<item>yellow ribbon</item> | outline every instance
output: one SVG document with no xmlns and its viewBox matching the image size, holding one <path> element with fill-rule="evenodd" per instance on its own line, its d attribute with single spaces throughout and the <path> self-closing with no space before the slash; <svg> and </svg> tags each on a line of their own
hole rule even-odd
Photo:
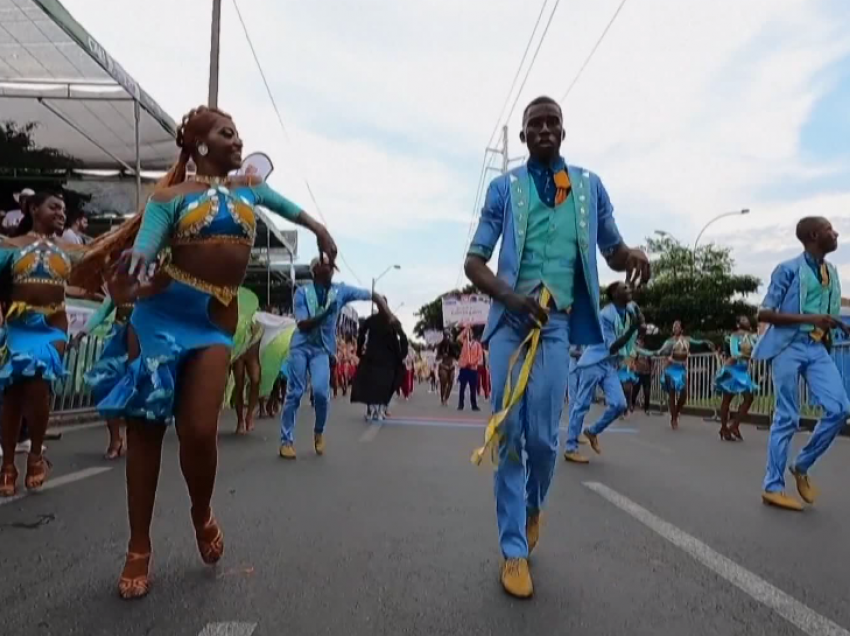
<svg viewBox="0 0 850 636">
<path fill-rule="evenodd" d="M 11 321 L 29 312 L 40 313 L 46 315 L 51 315 L 65 310 L 64 302 L 45 306 L 39 306 L 30 304 L 23 301 L 15 301 L 10 306 L 6 314 L 6 320 Z"/>
<path fill-rule="evenodd" d="M 491 416 L 485 431 L 484 445 L 473 452 L 471 462 L 476 466 L 480 465 L 488 453 L 492 464 L 496 466 L 499 446 L 503 443 L 504 437 L 503 424 L 510 411 L 521 399 L 526 389 L 538 347 L 543 326 L 538 323 L 530 332 L 509 359 L 509 367 L 502 400 L 502 409 Z M 520 371 L 516 386 L 512 388 L 512 380 L 513 370 L 518 361 L 523 349 L 526 345 L 530 345 L 527 352 Z M 546 307 L 551 297 L 550 292 L 544 287 L 541 293 L 539 301 L 541 306 Z"/>
</svg>

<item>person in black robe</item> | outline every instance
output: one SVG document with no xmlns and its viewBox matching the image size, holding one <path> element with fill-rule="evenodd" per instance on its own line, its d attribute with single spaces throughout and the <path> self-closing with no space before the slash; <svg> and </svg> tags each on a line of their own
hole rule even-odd
<svg viewBox="0 0 850 636">
<path fill-rule="evenodd" d="M 358 336 L 358 356 L 360 360 L 352 386 L 351 402 L 367 404 L 366 419 L 375 421 L 385 419 L 387 415 L 387 407 L 393 394 L 400 388 L 405 373 L 404 360 L 408 352 L 408 340 L 398 320 L 391 320 L 379 312 L 371 316 L 365 320 Z"/>
</svg>

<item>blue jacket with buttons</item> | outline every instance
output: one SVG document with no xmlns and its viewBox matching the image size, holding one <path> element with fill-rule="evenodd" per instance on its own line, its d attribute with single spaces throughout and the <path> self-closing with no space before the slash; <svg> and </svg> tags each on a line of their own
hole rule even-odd
<svg viewBox="0 0 850 636">
<path fill-rule="evenodd" d="M 573 305 L 570 314 L 570 343 L 584 345 L 597 344 L 603 342 L 599 312 L 599 291 L 596 250 L 597 245 L 604 256 L 608 256 L 623 242 L 613 216 L 613 206 L 601 181 L 596 174 L 575 166 L 567 166 L 571 184 L 580 259 L 581 263 L 577 266 Z M 499 255 L 497 276 L 515 290 L 524 246 L 529 208 L 529 188 L 534 186 L 525 164 L 493 180 L 489 185 L 478 226 L 470 246 L 469 254 L 480 256 L 486 261 L 490 260 L 500 237 L 503 241 Z M 486 343 L 498 328 L 505 312 L 504 305 L 494 299 L 483 338 Z"/>
</svg>

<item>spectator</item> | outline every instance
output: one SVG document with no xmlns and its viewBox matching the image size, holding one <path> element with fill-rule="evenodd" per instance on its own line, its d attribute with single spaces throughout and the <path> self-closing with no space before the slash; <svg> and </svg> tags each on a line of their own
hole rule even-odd
<svg viewBox="0 0 850 636">
<path fill-rule="evenodd" d="M 24 217 L 23 209 L 25 208 L 27 199 L 35 194 L 33 190 L 26 188 L 13 195 L 13 199 L 19 207 L 15 209 L 8 211 L 4 217 L 2 223 L 3 232 L 9 235 L 14 235 L 16 229 Z"/>
<path fill-rule="evenodd" d="M 460 369 L 459 373 L 460 389 L 458 410 L 463 410 L 466 389 L 467 385 L 469 389 L 471 406 L 473 411 L 480 411 L 477 402 L 478 380 L 478 367 L 483 364 L 483 354 L 481 344 L 473 337 L 471 327 L 466 327 L 460 335 L 461 349 L 459 365 Z"/>
<path fill-rule="evenodd" d="M 69 218 L 68 223 L 62 237 L 63 240 L 72 244 L 82 245 L 88 242 L 89 238 L 85 235 L 88 227 L 88 221 L 84 212 L 80 211 L 74 214 Z"/>
</svg>

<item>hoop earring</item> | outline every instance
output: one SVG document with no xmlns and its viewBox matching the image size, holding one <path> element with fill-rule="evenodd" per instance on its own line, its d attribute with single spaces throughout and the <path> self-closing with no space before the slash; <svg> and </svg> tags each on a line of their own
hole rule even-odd
<svg viewBox="0 0 850 636">
<path fill-rule="evenodd" d="M 198 154 L 203 157 L 207 155 L 209 151 L 208 147 L 205 143 L 201 143 L 198 147 Z"/>
</svg>

